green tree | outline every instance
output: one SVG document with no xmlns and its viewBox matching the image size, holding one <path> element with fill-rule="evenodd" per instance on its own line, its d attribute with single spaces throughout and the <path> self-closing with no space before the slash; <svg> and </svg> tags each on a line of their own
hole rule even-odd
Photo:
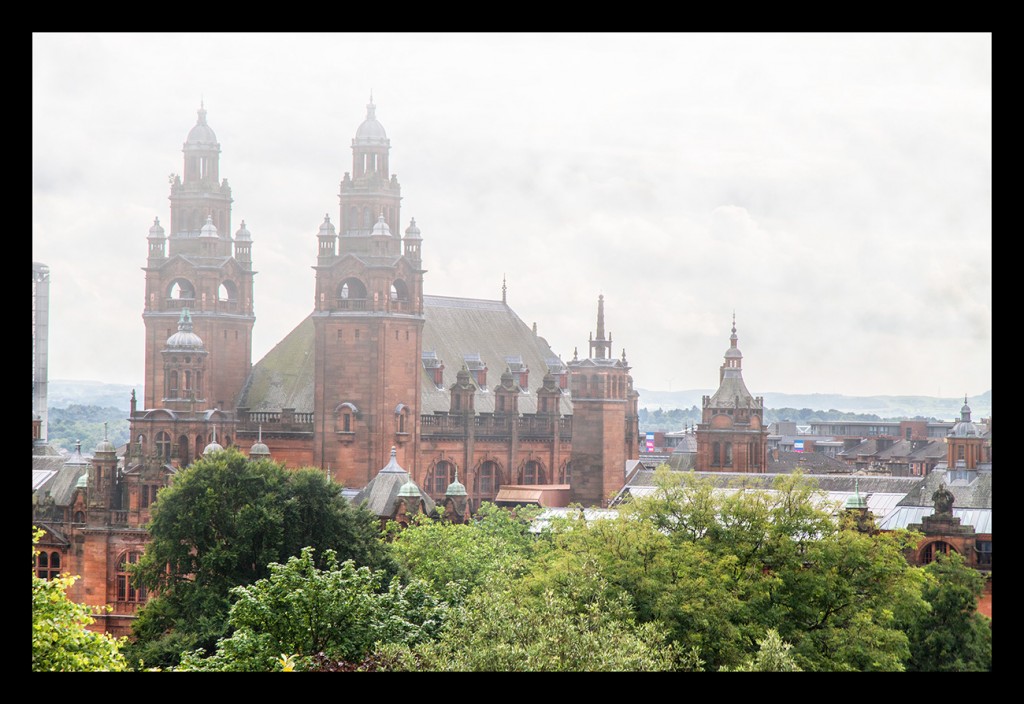
<svg viewBox="0 0 1024 704">
<path fill-rule="evenodd" d="M 439 639 L 412 647 L 390 644 L 380 648 L 375 661 L 396 670 L 463 671 L 545 671 L 560 672 L 583 671 L 644 671 L 673 670 L 677 665 L 677 655 L 664 630 L 655 623 L 638 624 L 633 617 L 628 594 L 609 599 L 608 592 L 592 564 L 561 584 L 553 584 L 538 591 L 525 582 L 496 574 L 491 575 L 483 586 L 469 595 L 463 605 L 454 610 Z"/>
<path fill-rule="evenodd" d="M 795 663 L 790 652 L 792 646 L 782 640 L 777 631 L 769 629 L 765 638 L 758 641 L 759 649 L 755 656 L 742 665 L 731 669 L 723 667 L 720 671 L 752 672 L 796 672 L 802 669 Z"/>
<path fill-rule="evenodd" d="M 335 551 L 325 551 L 323 571 L 315 566 L 312 548 L 308 547 L 285 564 L 271 563 L 269 577 L 232 590 L 236 598 L 230 613 L 231 637 L 219 640 L 216 654 L 206 659 L 201 652 L 187 654 L 178 670 L 199 671 L 269 671 L 281 669 L 281 654 L 287 654 L 295 669 L 310 669 L 311 656 L 348 662 L 359 662 L 376 642 L 414 645 L 437 636 L 444 619 L 447 606 L 429 593 L 421 580 L 403 586 L 395 576 L 386 589 L 380 589 L 384 573 L 365 567 L 356 567 L 351 559 L 339 564 Z"/>
<path fill-rule="evenodd" d="M 319 470 L 309 468 L 289 471 L 271 460 L 250 461 L 238 450 L 231 448 L 200 459 L 177 475 L 173 484 L 160 492 L 149 526 L 151 540 L 138 567 L 137 578 L 157 595 L 141 611 L 133 629 L 136 640 L 129 653 L 134 662 L 164 667 L 175 665 L 182 650 L 204 649 L 212 653 L 219 639 L 229 634 L 228 620 L 232 587 L 248 585 L 271 574 L 268 566 L 298 554 L 307 542 L 321 559 L 332 548 L 339 557 L 393 574 L 396 569 L 382 540 L 376 518 L 364 508 L 353 507 L 341 494 L 341 487 L 327 480 Z"/>
<path fill-rule="evenodd" d="M 531 517 L 537 512 L 531 509 L 521 509 L 515 514 L 507 510 L 485 502 L 471 523 L 465 524 L 452 524 L 420 515 L 409 528 L 399 530 L 394 524 L 390 527 L 392 540 L 390 544 L 392 555 L 408 576 L 423 579 L 438 593 L 452 592 L 448 585 L 453 585 L 457 593 L 467 593 L 484 582 L 489 575 L 498 572 L 513 575 L 522 574 L 527 568 L 530 557 L 535 547 L 536 537 L 529 532 Z"/>
<path fill-rule="evenodd" d="M 914 537 L 904 532 L 871 535 L 844 529 L 824 495 L 800 475 L 780 476 L 770 491 L 744 486 L 742 478 L 724 491 L 690 474 L 673 473 L 662 467 L 655 475 L 656 490 L 623 509 L 623 526 L 612 520 L 586 530 L 574 529 L 564 537 L 566 552 L 575 560 L 594 557 L 608 583 L 635 596 L 638 618 L 662 621 L 683 650 L 697 649 L 711 670 L 741 667 L 756 655 L 768 629 L 774 629 L 792 648 L 793 661 L 804 670 L 903 670 L 910 647 L 899 616 L 921 610 L 920 579 L 907 564 L 902 553 Z M 640 538 L 635 523 L 648 523 L 664 540 L 648 535 Z"/>
<path fill-rule="evenodd" d="M 90 632 L 87 627 L 94 622 L 89 606 L 72 602 L 65 592 L 79 577 L 66 575 L 51 580 L 41 579 L 35 574 L 36 545 L 43 532 L 33 527 L 32 622 L 32 672 L 48 672 L 123 671 L 127 669 L 125 659 L 120 651 L 125 639 L 116 639 L 104 633 Z"/>
<path fill-rule="evenodd" d="M 909 624 L 911 658 L 907 670 L 914 671 L 945 672 L 990 671 L 992 666 L 992 642 L 991 619 L 977 611 L 977 604 L 984 587 L 986 577 L 966 564 L 962 556 L 955 552 L 948 555 L 938 555 L 937 559 L 923 568 L 927 576 L 923 594 L 930 608 Z"/>
</svg>

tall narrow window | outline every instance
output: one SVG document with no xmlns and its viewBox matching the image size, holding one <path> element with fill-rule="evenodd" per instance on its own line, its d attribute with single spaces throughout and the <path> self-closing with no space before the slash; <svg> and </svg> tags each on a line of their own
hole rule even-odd
<svg viewBox="0 0 1024 704">
<path fill-rule="evenodd" d="M 170 458 L 171 446 L 171 440 L 168 433 L 162 431 L 156 436 L 157 453 L 158 457 L 166 460 Z"/>
<path fill-rule="evenodd" d="M 146 589 L 142 586 L 137 587 L 132 584 L 132 575 L 130 571 L 131 566 L 137 563 L 142 553 L 138 552 L 127 552 L 122 554 L 118 564 L 116 578 L 117 602 L 142 603 L 146 601 Z"/>
<path fill-rule="evenodd" d="M 443 495 L 454 478 L 454 465 L 448 461 L 441 460 L 436 463 L 427 480 L 427 484 L 426 488 L 428 493 L 437 496 Z"/>
<path fill-rule="evenodd" d="M 499 474 L 498 468 L 495 462 L 491 461 L 486 461 L 481 464 L 477 474 L 477 488 L 479 493 L 484 496 L 491 496 L 496 492 L 499 482 L 498 478 Z"/>
</svg>

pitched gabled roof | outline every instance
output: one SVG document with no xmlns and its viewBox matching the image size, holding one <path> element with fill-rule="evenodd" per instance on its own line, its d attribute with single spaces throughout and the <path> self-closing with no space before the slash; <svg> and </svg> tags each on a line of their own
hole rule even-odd
<svg viewBox="0 0 1024 704">
<path fill-rule="evenodd" d="M 410 479 L 410 474 L 397 463 L 393 450 L 391 458 L 387 465 L 379 471 L 375 477 L 351 499 L 353 504 L 359 505 L 365 502 L 368 509 L 375 515 L 379 517 L 393 517 L 399 500 L 399 494 L 402 488 Z M 433 514 L 435 503 L 432 498 L 424 493 L 416 487 L 424 504 L 424 509 L 428 515 Z"/>
<path fill-rule="evenodd" d="M 908 492 L 904 499 L 900 502 L 900 506 L 934 507 L 932 496 L 941 481 L 954 496 L 953 509 L 992 509 L 992 471 L 960 470 L 946 470 L 936 468 L 920 480 L 918 484 Z"/>
<path fill-rule="evenodd" d="M 487 389 L 477 391 L 474 404 L 477 412 L 494 412 L 494 390 L 506 365 L 506 357 L 518 357 L 529 370 L 528 391 L 519 395 L 519 413 L 536 413 L 536 393 L 548 368 L 545 359 L 557 357 L 545 340 L 534 333 L 507 304 L 499 301 L 424 295 L 423 352 L 435 353 L 437 360 L 445 365 L 441 390 L 434 384 L 433 375 L 421 367 L 421 414 L 450 410 L 449 390 L 468 355 L 477 355 L 488 368 Z M 237 405 L 256 411 L 278 411 L 282 408 L 293 408 L 298 412 L 312 412 L 314 399 L 314 328 L 312 318 L 307 317 L 254 366 Z M 571 414 L 571 401 L 565 393 L 561 403 L 562 414 Z"/>
<path fill-rule="evenodd" d="M 800 471 L 809 474 L 850 473 L 853 468 L 846 463 L 823 453 L 813 452 L 790 452 L 779 450 L 777 460 L 773 452 L 769 453 L 767 471 L 777 473 L 789 473 Z"/>
</svg>

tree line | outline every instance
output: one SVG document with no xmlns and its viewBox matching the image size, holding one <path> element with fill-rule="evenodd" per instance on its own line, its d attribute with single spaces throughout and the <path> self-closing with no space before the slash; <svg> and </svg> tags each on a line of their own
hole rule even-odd
<svg viewBox="0 0 1024 704">
<path fill-rule="evenodd" d="M 802 424 L 813 422 L 848 421 L 863 421 L 890 422 L 909 418 L 882 418 L 875 414 L 866 414 L 840 411 L 835 409 L 824 410 L 802 409 L 784 407 L 775 409 L 769 408 L 764 409 L 764 422 L 768 424 L 783 421 L 791 421 Z M 673 432 L 681 430 L 702 422 L 702 411 L 694 404 L 688 409 L 672 409 L 667 411 L 661 408 L 653 410 L 642 408 L 637 412 L 641 432 L 652 432 L 656 431 Z M 912 420 L 923 420 L 936 423 L 938 419 L 915 416 Z"/>
<path fill-rule="evenodd" d="M 535 509 L 506 510 L 485 503 L 469 524 L 453 524 L 425 515 L 403 530 L 393 523 L 384 526 L 365 507 L 352 505 L 318 469 L 291 471 L 270 460 L 251 461 L 231 448 L 196 461 L 159 493 L 149 530 L 152 537 L 134 577 L 156 594 L 141 611 L 131 638 L 120 643 L 108 669 L 199 671 L 991 671 L 991 622 L 975 609 L 985 579 L 954 553 L 924 567 L 910 567 L 903 555 L 921 536 L 905 531 L 879 533 L 822 503 L 823 494 L 801 475 L 779 475 L 772 490 L 719 491 L 691 474 L 658 469 L 655 492 L 623 506 L 617 517 L 587 522 L 579 511 L 537 527 Z M 37 655 L 35 578 L 33 668 L 61 660 Z"/>
</svg>

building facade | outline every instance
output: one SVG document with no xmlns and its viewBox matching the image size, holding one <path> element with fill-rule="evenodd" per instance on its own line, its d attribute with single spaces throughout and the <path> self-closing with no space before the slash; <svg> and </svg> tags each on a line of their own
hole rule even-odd
<svg viewBox="0 0 1024 704">
<path fill-rule="evenodd" d="M 767 472 L 767 446 L 768 430 L 764 422 L 764 397 L 754 397 L 747 389 L 742 377 L 742 355 L 737 345 L 738 340 L 734 317 L 730 340 L 730 347 L 726 350 L 720 372 L 719 388 L 714 395 L 702 397 L 702 421 L 696 426 L 697 451 L 695 460 L 697 472 L 718 471 L 754 473 Z"/>
<path fill-rule="evenodd" d="M 147 595 L 131 586 L 127 569 L 146 549 L 146 526 L 159 489 L 200 456 L 228 445 L 296 467 L 319 466 L 356 498 L 373 498 L 388 519 L 442 507 L 448 520 L 463 521 L 505 487 L 539 487 L 564 500 L 602 506 L 624 486 L 628 461 L 638 457 L 637 399 L 624 349 L 616 359 L 604 331 L 604 299 L 598 298 L 596 337 L 591 336 L 589 357 L 565 363 L 509 306 L 504 284 L 500 300 L 456 298 L 425 293 L 420 231 L 414 220 L 400 231 L 400 184 L 390 168 L 390 142 L 371 102 L 352 142 L 352 166 L 341 178 L 336 225 L 327 213 L 310 247 L 315 277 L 312 311 L 255 366 L 252 362 L 252 332 L 255 321 L 253 239 L 243 220 L 232 236 L 231 189 L 220 173 L 220 146 L 202 105 L 183 146 L 183 174 L 171 176 L 169 232 L 156 218 L 148 231 L 144 300 L 145 384 L 141 400 L 131 393 L 130 440 L 121 455 L 105 440 L 88 459 L 80 454 L 65 462 L 40 442 L 34 460 L 33 521 L 45 530 L 35 568 L 44 577 L 67 571 L 81 576 L 69 595 L 76 601 L 113 610 L 98 617 L 95 628 L 123 636 Z M 34 371 L 45 342 L 45 321 L 37 311 L 45 280 L 34 267 Z M 34 445 L 39 426 L 34 405 Z"/>
</svg>

